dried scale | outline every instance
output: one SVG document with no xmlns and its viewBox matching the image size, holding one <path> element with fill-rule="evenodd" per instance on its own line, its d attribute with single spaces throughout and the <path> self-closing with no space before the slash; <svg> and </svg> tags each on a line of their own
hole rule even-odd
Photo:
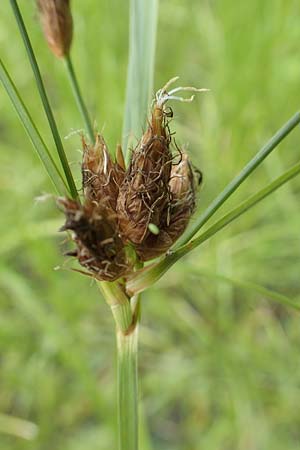
<svg viewBox="0 0 300 450">
<path fill-rule="evenodd" d="M 73 33 L 73 23 L 70 6 L 70 0 L 37 0 L 38 9 L 39 9 L 40 18 L 45 36 L 51 50 L 57 57 L 61 58 L 68 55 L 71 46 Z"/>
<path fill-rule="evenodd" d="M 82 184 L 84 196 L 92 201 L 102 201 L 105 199 L 107 206 L 111 211 L 115 212 L 119 192 L 119 188 L 124 178 L 125 173 L 124 168 L 117 162 L 114 163 L 111 158 L 106 144 L 102 136 L 99 133 L 96 137 L 95 145 L 88 145 L 82 138 L 83 150 L 82 173 Z"/>
<path fill-rule="evenodd" d="M 167 117 L 162 107 L 156 103 L 153 109 L 150 123 L 146 132 L 132 153 L 131 161 L 123 182 L 120 188 L 117 204 L 117 209 L 119 224 L 119 230 L 124 240 L 139 245 L 146 239 L 149 232 L 149 223 L 159 225 L 160 215 L 170 202 L 170 196 L 168 182 L 170 178 L 172 159 L 172 154 L 170 150 L 171 137 L 169 131 Z"/>
<path fill-rule="evenodd" d="M 136 249 L 137 253 L 142 261 L 146 261 L 157 257 L 166 252 L 182 234 L 188 225 L 190 218 L 194 211 L 196 203 L 196 189 L 200 179 L 196 180 L 196 173 L 193 168 L 186 153 L 182 153 L 180 162 L 172 166 L 168 187 L 170 199 L 161 213 L 158 226 L 160 234 L 156 235 L 150 232 L 144 240 Z"/>
<path fill-rule="evenodd" d="M 193 168 L 187 154 L 174 146 L 176 153 L 171 151 L 172 137 L 169 127 L 171 112 L 165 105 L 170 98 L 185 101 L 192 101 L 193 97 L 185 99 L 173 95 L 181 90 L 202 91 L 191 87 L 174 89 L 167 93 L 168 84 L 178 79 L 174 78 L 156 94 L 147 130 L 132 153 L 129 167 L 125 170 L 121 149 L 117 146 L 116 161 L 112 161 L 103 137 L 97 134 L 95 145 L 88 145 L 83 138 L 82 184 L 84 200 L 82 207 L 77 201 L 61 198 L 57 201 L 66 214 L 66 222 L 61 230 L 71 230 L 77 247 L 76 251 L 67 253 L 76 257 L 81 265 L 88 269 L 89 273 L 99 280 L 114 281 L 133 272 L 137 257 L 141 261 L 147 261 L 166 253 L 185 230 L 195 207 L 196 188 L 199 183 L 199 174 Z"/>
<path fill-rule="evenodd" d="M 95 145 L 87 145 L 83 139 L 83 156 L 82 169 L 84 202 L 82 206 L 76 201 L 65 198 L 59 198 L 58 203 L 66 215 L 66 222 L 60 231 L 71 230 L 73 239 L 77 246 L 76 250 L 68 253 L 68 255 L 77 257 L 80 264 L 89 270 L 90 274 L 99 280 L 113 281 L 129 273 L 132 269 L 132 263 L 128 256 L 128 252 L 124 245 L 122 240 L 118 233 L 117 216 L 115 210 L 118 193 L 118 186 L 124 175 L 124 171 L 119 164 L 112 161 L 103 138 L 98 134 Z"/>
</svg>

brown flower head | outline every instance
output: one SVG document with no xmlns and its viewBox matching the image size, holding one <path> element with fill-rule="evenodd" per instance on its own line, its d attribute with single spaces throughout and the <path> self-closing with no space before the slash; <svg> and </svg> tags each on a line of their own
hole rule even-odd
<svg viewBox="0 0 300 450">
<path fill-rule="evenodd" d="M 119 222 L 119 229 L 121 234 L 124 239 L 138 245 L 146 238 L 149 233 L 148 227 L 150 223 L 158 225 L 160 220 L 160 216 L 170 199 L 168 182 L 170 177 L 172 160 L 172 155 L 170 149 L 171 138 L 168 126 L 168 117 L 163 107 L 160 103 L 156 102 L 153 109 L 150 122 L 147 130 L 136 147 L 133 151 L 130 164 L 120 189 L 117 205 L 117 210 Z"/>
<path fill-rule="evenodd" d="M 130 165 L 125 175 L 124 181 L 121 185 L 117 205 L 117 210 L 120 234 L 126 242 L 129 241 L 137 247 L 137 252 L 143 260 L 152 258 L 152 253 L 156 255 L 164 253 L 175 241 L 185 229 L 194 206 L 194 188 L 190 171 L 190 164 L 185 154 L 180 164 L 172 168 L 174 158 L 171 152 L 171 134 L 169 128 L 170 111 L 165 106 L 166 102 L 171 99 L 190 102 L 195 97 L 184 99 L 176 95 L 180 90 L 197 92 L 205 90 L 191 87 L 180 87 L 167 91 L 169 85 L 178 79 L 177 77 L 170 80 L 157 94 L 152 110 L 150 122 L 148 128 L 132 154 Z M 158 236 L 153 233 L 153 229 L 160 230 Z M 155 247 L 151 252 L 150 247 L 155 242 Z M 179 171 L 185 174 L 179 179 Z"/>
<path fill-rule="evenodd" d="M 196 185 L 200 183 L 200 178 L 196 174 L 186 153 L 182 153 L 180 162 L 172 166 L 171 174 L 169 182 L 170 201 L 166 206 L 162 212 L 159 225 L 158 224 L 159 231 L 157 235 L 150 233 L 147 237 L 136 249 L 137 253 L 142 261 L 146 261 L 157 257 L 166 252 L 182 234 L 185 230 L 189 222 L 191 216 L 195 208 L 195 197 Z"/>
<path fill-rule="evenodd" d="M 105 202 L 88 201 L 82 206 L 76 201 L 65 198 L 58 198 L 58 205 L 63 209 L 66 216 L 66 221 L 61 231 L 72 230 L 72 240 L 77 244 L 76 250 L 66 254 L 72 256 L 76 256 L 80 264 L 87 269 L 93 276 L 99 280 L 113 281 L 128 273 L 131 268 L 122 240 L 117 234 L 116 217 L 111 211 L 111 208 L 106 206 Z"/>
<path fill-rule="evenodd" d="M 112 161 L 105 142 L 102 136 L 98 134 L 94 145 L 89 145 L 83 140 L 82 180 L 84 196 L 87 199 L 98 202 L 105 200 L 107 208 L 114 212 L 116 211 L 116 205 L 119 192 L 119 188 L 124 178 L 124 169 L 119 164 Z"/>
<path fill-rule="evenodd" d="M 64 57 L 69 53 L 72 41 L 73 28 L 73 24 L 70 6 L 70 0 L 37 0 L 38 7 L 43 30 L 49 46 L 53 53 L 58 57 Z"/>
<path fill-rule="evenodd" d="M 116 209 L 116 204 L 120 185 L 124 177 L 124 170 L 119 164 L 112 161 L 105 142 L 102 136 L 98 134 L 94 145 L 88 145 L 83 138 L 82 183 L 84 198 L 83 206 L 76 201 L 65 198 L 59 198 L 58 203 L 66 215 L 66 222 L 60 231 L 71 230 L 73 240 L 76 244 L 76 250 L 67 254 L 77 257 L 79 263 L 89 270 L 90 274 L 100 280 L 113 281 L 125 275 L 132 268 L 132 264 L 127 255 L 127 251 L 118 232 Z"/>
<path fill-rule="evenodd" d="M 187 155 L 177 148 L 177 157 L 172 156 L 171 148 L 171 134 L 169 128 L 170 111 L 164 106 L 168 99 L 178 99 L 184 101 L 191 101 L 193 97 L 187 100 L 173 95 L 181 90 L 199 91 L 194 88 L 176 88 L 167 93 L 167 88 L 174 78 L 162 89 L 157 94 L 147 129 L 131 156 L 131 161 L 126 171 L 120 146 L 117 147 L 115 163 L 111 158 L 102 135 L 97 135 L 95 145 L 88 145 L 83 138 L 82 180 L 83 196 L 83 206 L 77 201 L 59 197 L 58 203 L 65 213 L 66 221 L 61 230 L 72 230 L 72 238 L 76 245 L 76 250 L 67 254 L 76 256 L 80 264 L 89 270 L 89 274 L 100 280 L 113 281 L 121 277 L 127 277 L 134 269 L 136 253 L 143 262 L 166 253 L 184 231 L 195 208 L 195 173 Z"/>
</svg>

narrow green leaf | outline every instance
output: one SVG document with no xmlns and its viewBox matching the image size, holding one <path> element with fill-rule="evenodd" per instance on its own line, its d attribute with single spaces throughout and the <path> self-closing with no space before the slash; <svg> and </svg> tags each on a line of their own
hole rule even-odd
<svg viewBox="0 0 300 450">
<path fill-rule="evenodd" d="M 127 289 L 130 294 L 136 294 L 144 290 L 160 279 L 173 264 L 182 257 L 206 241 L 222 229 L 247 211 L 300 173 L 300 163 L 297 163 L 291 168 L 264 188 L 250 197 L 220 219 L 208 229 L 193 240 L 167 255 L 163 260 L 146 268 L 136 272 L 127 283 Z"/>
<path fill-rule="evenodd" d="M 176 249 L 190 241 L 190 240 L 227 200 L 248 177 L 278 145 L 300 122 L 300 112 L 296 112 L 277 132 L 257 153 L 246 165 L 242 170 L 225 188 L 212 202 L 207 208 L 195 221 L 192 227 L 185 233 L 183 237 L 176 246 Z"/>
<path fill-rule="evenodd" d="M 70 193 L 73 198 L 78 198 L 78 193 L 62 143 L 48 98 L 43 82 L 39 68 L 27 31 L 19 8 L 16 0 L 10 0 L 11 5 L 20 31 L 33 72 L 40 97 L 44 108 L 53 137 L 63 170 L 65 174 Z"/>
<path fill-rule="evenodd" d="M 130 24 L 129 47 L 129 56 L 125 108 L 125 115 L 123 133 L 123 150 L 126 156 L 126 161 L 128 162 L 130 155 L 129 147 L 135 138 L 139 137 L 146 123 L 147 115 L 153 91 L 153 82 L 157 21 L 157 0 L 130 0 Z"/>
<path fill-rule="evenodd" d="M 58 194 L 64 194 L 68 189 L 62 175 L 56 165 L 48 149 L 38 131 L 18 92 L 5 67 L 1 59 L 0 60 L 0 78 L 5 90 L 9 96 L 14 107 L 31 141 L 47 171 L 50 178 Z"/>
<path fill-rule="evenodd" d="M 187 244 L 178 249 L 178 253 L 187 253 L 211 237 L 231 222 L 243 214 L 258 203 L 268 196 L 274 192 L 280 187 L 289 181 L 300 173 L 300 163 L 297 163 L 291 168 L 284 173 L 284 174 L 277 178 L 267 186 L 259 191 L 255 194 L 251 196 L 221 218 L 207 230 L 199 236 Z"/>
</svg>

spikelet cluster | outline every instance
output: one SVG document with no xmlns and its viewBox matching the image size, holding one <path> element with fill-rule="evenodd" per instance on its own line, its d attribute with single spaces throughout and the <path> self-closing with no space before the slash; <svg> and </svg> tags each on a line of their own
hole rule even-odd
<svg viewBox="0 0 300 450">
<path fill-rule="evenodd" d="M 154 102 L 146 131 L 132 152 L 129 166 L 126 170 L 118 148 L 117 161 L 113 161 L 102 135 L 97 135 L 95 145 L 87 144 L 83 139 L 82 181 L 83 203 L 61 197 L 58 201 L 66 216 L 66 222 L 62 229 L 71 231 L 76 250 L 68 253 L 77 258 L 80 264 L 86 268 L 90 274 L 100 280 L 112 281 L 130 274 L 133 270 L 137 258 L 141 261 L 147 261 L 165 254 L 186 229 L 195 207 L 196 190 L 199 180 L 187 154 L 176 147 L 176 152 L 171 152 L 172 136 L 169 127 L 170 115 L 165 106 L 166 101 L 172 97 L 163 88 Z M 135 258 L 131 257 L 134 252 Z"/>
</svg>

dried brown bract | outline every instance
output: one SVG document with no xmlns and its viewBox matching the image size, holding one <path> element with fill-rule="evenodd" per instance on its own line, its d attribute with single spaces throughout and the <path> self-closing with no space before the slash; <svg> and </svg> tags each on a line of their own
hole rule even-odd
<svg viewBox="0 0 300 450">
<path fill-rule="evenodd" d="M 169 120 L 173 115 L 172 111 L 164 105 L 171 99 L 191 102 L 195 96 L 186 99 L 173 95 L 181 91 L 199 92 L 204 90 L 191 87 L 178 87 L 168 92 L 168 86 L 179 78 L 177 77 L 169 81 L 156 95 L 149 125 L 147 130 L 132 153 L 131 161 L 120 189 L 117 205 L 117 210 L 120 233 L 125 241 L 133 243 L 136 247 L 137 252 L 142 260 L 150 259 L 165 252 L 183 232 L 193 211 L 195 191 L 192 179 L 191 167 L 186 154 L 182 159 L 181 163 L 176 167 L 171 168 L 174 160 L 171 150 L 171 134 L 169 128 Z"/>
<path fill-rule="evenodd" d="M 58 57 L 63 57 L 69 54 L 72 41 L 73 29 L 73 24 L 70 6 L 70 0 L 37 0 L 38 10 L 39 8 L 40 17 L 44 33 L 49 46 L 53 53 Z"/>
<path fill-rule="evenodd" d="M 160 105 L 156 104 L 153 110 L 150 123 L 146 132 L 132 154 L 130 165 L 127 171 L 123 182 L 121 185 L 117 205 L 117 210 L 119 222 L 119 230 L 124 239 L 135 244 L 140 244 L 146 238 L 149 233 L 148 225 L 151 223 L 158 225 L 160 221 L 160 215 L 170 200 L 168 181 L 170 177 L 172 160 L 172 155 L 170 149 L 171 136 L 168 127 L 168 119 L 163 109 Z"/>
<path fill-rule="evenodd" d="M 189 222 L 191 216 L 195 208 L 195 192 L 196 188 L 195 183 L 195 175 L 187 154 L 183 153 L 181 157 L 181 161 L 177 164 L 173 165 L 172 168 L 169 183 L 170 200 L 162 212 L 159 225 L 159 235 L 149 234 L 148 236 L 136 250 L 141 260 L 146 261 L 157 257 L 166 252 L 182 234 L 185 230 Z"/>
<path fill-rule="evenodd" d="M 76 256 L 79 262 L 83 267 L 87 268 L 94 277 L 100 280 L 113 281 L 127 274 L 131 269 L 123 243 L 117 233 L 116 216 L 111 214 L 111 209 L 103 203 L 94 201 L 88 201 L 82 206 L 77 202 L 73 200 L 65 198 L 58 198 L 58 205 L 63 209 L 66 216 L 66 221 L 61 231 L 71 230 L 73 239 L 77 246 L 76 250 L 68 253 L 70 256 Z"/>
<path fill-rule="evenodd" d="M 92 201 L 101 202 L 105 201 L 107 207 L 114 212 L 116 211 L 117 198 L 119 193 L 119 188 L 124 178 L 125 171 L 119 164 L 112 161 L 105 142 L 102 136 L 98 134 L 94 145 L 88 145 L 83 138 L 82 180 L 84 197 Z"/>
</svg>

